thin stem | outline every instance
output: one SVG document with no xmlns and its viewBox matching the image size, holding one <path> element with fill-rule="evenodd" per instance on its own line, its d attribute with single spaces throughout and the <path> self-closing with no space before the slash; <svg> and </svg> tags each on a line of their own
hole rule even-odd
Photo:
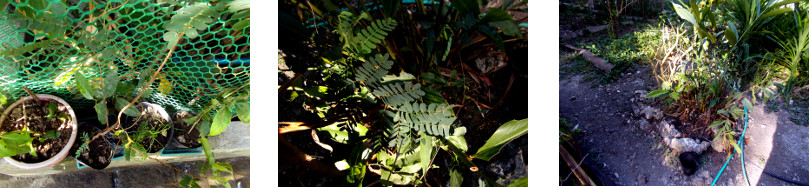
<svg viewBox="0 0 809 188">
<path fill-rule="evenodd" d="M 126 109 L 132 106 L 143 94 L 147 89 L 154 81 L 159 73 L 165 65 L 166 63 L 171 57 L 175 49 L 184 35 L 184 33 L 180 33 L 177 40 L 171 48 L 162 62 L 156 71 L 152 75 L 150 79 L 143 87 L 138 95 L 131 101 L 125 106 L 121 109 Z M 110 132 L 116 128 L 120 126 L 121 122 L 120 121 L 123 114 L 124 110 L 121 110 L 118 114 L 117 118 L 117 122 L 112 126 L 105 129 L 105 131 L 100 134 L 95 135 L 90 141 L 96 140 L 99 136 L 104 135 Z"/>
</svg>

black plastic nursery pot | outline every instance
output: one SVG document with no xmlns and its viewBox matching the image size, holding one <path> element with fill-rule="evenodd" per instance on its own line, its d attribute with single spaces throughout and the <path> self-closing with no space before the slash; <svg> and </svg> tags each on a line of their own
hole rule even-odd
<svg viewBox="0 0 809 188">
<path fill-rule="evenodd" d="M 91 139 L 94 136 L 103 132 L 104 126 L 99 123 L 97 119 L 90 119 L 92 120 L 79 122 L 79 139 L 74 144 L 71 153 L 80 165 L 88 166 L 94 169 L 105 169 L 111 162 L 116 153 L 117 145 L 111 135 L 111 134 L 101 136 L 85 145 L 84 144 L 85 142 L 83 138 Z M 77 151 L 83 147 L 82 151 L 77 155 L 76 151 Z"/>
<path fill-rule="evenodd" d="M 12 104 L 4 111 L 4 117 L 0 119 L 0 131 L 5 132 L 23 129 L 25 127 L 30 131 L 40 135 L 31 142 L 37 155 L 35 156 L 27 153 L 5 158 L 5 160 L 14 166 L 24 169 L 37 169 L 51 166 L 58 163 L 65 158 L 75 141 L 78 130 L 75 113 L 69 104 L 62 99 L 56 96 L 45 94 L 37 94 L 36 99 L 32 96 L 23 97 Z M 46 133 L 50 133 L 51 137 L 43 136 Z"/>
<path fill-rule="evenodd" d="M 137 117 L 131 117 L 127 116 L 122 120 L 123 124 L 123 127 L 136 142 L 145 149 L 147 153 L 153 153 L 161 151 L 164 148 L 170 143 L 174 130 L 172 120 L 164 108 L 156 104 L 146 102 L 142 102 L 136 106 L 141 113 L 141 115 Z"/>
<path fill-rule="evenodd" d="M 201 143 L 196 140 L 200 137 L 200 132 L 195 125 L 186 123 L 184 119 L 196 116 L 198 113 L 187 111 L 179 111 L 173 115 L 174 134 L 172 143 L 173 142 L 179 143 L 178 144 L 177 148 L 183 149 L 186 148 L 196 148 L 201 146 Z"/>
</svg>

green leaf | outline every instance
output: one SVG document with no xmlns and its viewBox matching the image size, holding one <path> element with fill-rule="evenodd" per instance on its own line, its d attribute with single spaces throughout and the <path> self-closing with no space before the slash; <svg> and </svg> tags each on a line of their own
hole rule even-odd
<svg viewBox="0 0 809 188">
<path fill-rule="evenodd" d="M 760 17 L 758 18 L 762 20 L 773 16 L 790 12 L 794 11 L 793 10 L 792 8 L 780 8 L 766 13 Z"/>
<path fill-rule="evenodd" d="M 165 33 L 163 36 L 164 41 L 168 42 L 166 46 L 166 48 L 170 48 L 177 44 L 179 40 L 179 34 L 175 31 L 172 31 Z"/>
<path fill-rule="evenodd" d="M 730 28 L 727 28 L 724 33 L 726 38 L 731 45 L 738 43 L 737 42 L 737 36 L 735 32 Z M 733 27 L 732 24 L 731 27 Z"/>
<path fill-rule="evenodd" d="M 115 98 L 115 106 L 118 111 L 123 111 L 124 113 L 125 114 L 131 117 L 137 117 L 141 115 L 140 111 L 135 107 L 136 104 L 131 105 L 125 110 L 122 109 L 127 106 L 129 103 L 130 102 L 126 100 L 121 98 Z"/>
<path fill-rule="evenodd" d="M 118 81 L 119 83 L 117 71 L 118 70 L 114 69 L 108 73 L 105 77 L 104 81 L 103 90 L 102 88 L 104 98 L 107 98 L 113 96 L 118 86 Z"/>
<path fill-rule="evenodd" d="M 239 119 L 243 122 L 249 124 L 250 120 L 250 106 L 249 102 L 245 101 L 241 102 L 237 102 L 235 103 L 235 107 L 236 113 Z"/>
<path fill-rule="evenodd" d="M 490 22 L 489 25 L 499 28 L 503 30 L 503 34 L 511 36 L 520 36 L 521 34 L 519 29 L 519 25 L 513 20 L 501 20 L 503 21 L 498 21 Z"/>
<path fill-rule="evenodd" d="M 486 15 L 479 20 L 482 22 L 490 22 L 511 20 L 514 18 L 504 10 L 499 8 L 491 8 L 486 14 Z"/>
<path fill-rule="evenodd" d="M 0 106 L 2 106 L 6 104 L 7 102 L 7 97 L 1 93 L 0 94 Z"/>
<path fill-rule="evenodd" d="M 527 176 L 516 180 L 507 186 L 510 187 L 527 187 L 528 185 L 528 183 Z"/>
<path fill-rule="evenodd" d="M 106 102 L 107 101 L 103 100 L 99 102 L 94 106 L 94 107 L 97 114 L 97 117 L 99 121 L 102 125 L 106 125 L 107 123 L 107 116 L 108 118 Z"/>
<path fill-rule="evenodd" d="M 653 91 L 648 94 L 647 94 L 646 98 L 654 98 L 658 97 L 667 96 L 668 92 L 667 90 L 657 90 Z"/>
<path fill-rule="evenodd" d="M 452 8 L 455 8 L 461 15 L 469 13 L 476 16 L 480 14 L 480 7 L 478 3 L 478 0 L 450 0 L 451 4 L 452 4 Z"/>
<path fill-rule="evenodd" d="M 433 145 L 434 145 L 432 137 L 428 135 L 424 132 L 421 132 L 421 136 L 420 145 L 421 149 L 419 157 L 420 157 L 420 163 L 421 167 L 424 171 L 423 170 L 423 174 L 426 174 L 429 169 L 430 163 L 432 158 Z"/>
<path fill-rule="evenodd" d="M 56 102 L 51 101 L 51 102 L 48 103 L 48 108 L 49 112 L 47 116 L 46 114 L 47 119 L 50 119 L 54 117 L 58 107 Z"/>
<path fill-rule="evenodd" d="M 125 93 L 123 94 L 128 95 L 129 95 L 133 93 L 134 92 L 136 87 L 132 82 L 133 81 L 121 81 L 121 82 L 117 84 L 115 92 Z"/>
<path fill-rule="evenodd" d="M 211 126 L 211 122 L 209 121 L 204 120 L 199 123 L 198 122 L 197 128 L 200 133 L 200 135 L 208 135 L 210 131 Z"/>
<path fill-rule="evenodd" d="M 525 134 L 527 134 L 528 130 L 528 119 L 518 120 L 513 120 L 508 122 L 500 126 L 496 131 L 487 141 L 476 153 L 473 157 L 484 160 L 488 161 L 489 160 L 500 151 L 500 149 L 504 146 L 509 142 Z"/>
<path fill-rule="evenodd" d="M 719 126 L 724 124 L 724 123 L 728 121 L 726 120 L 716 120 L 718 121 L 714 121 L 710 126 L 711 128 L 715 128 L 719 127 Z"/>
<path fill-rule="evenodd" d="M 464 178 L 462 173 L 454 168 L 451 168 L 450 171 L 450 187 L 460 187 L 462 182 Z"/>
<path fill-rule="evenodd" d="M 741 150 L 739 146 L 736 142 L 732 141 L 730 141 L 730 143 L 733 147 L 735 149 L 736 153 L 741 153 Z"/>
<path fill-rule="evenodd" d="M 183 177 L 181 181 L 180 182 L 180 186 L 187 188 L 201 188 L 199 184 L 197 182 L 201 180 L 198 178 L 194 178 L 190 176 L 186 175 L 183 175 Z"/>
<path fill-rule="evenodd" d="M 686 20 L 691 23 L 695 28 L 696 26 L 697 28 L 698 24 L 693 14 L 687 9 L 676 3 L 672 2 L 672 6 L 673 6 L 676 12 L 681 18 Z"/>
<path fill-rule="evenodd" d="M 82 95 L 85 98 L 89 100 L 93 100 L 91 88 L 91 86 L 81 71 L 79 71 L 75 74 L 76 76 L 76 81 L 79 90 Z"/>
<path fill-rule="evenodd" d="M 32 152 L 31 142 L 32 142 L 34 138 L 30 136 L 30 132 L 26 131 L 14 131 L 1 135 L 0 136 L 0 157 L 9 157 Z"/>
<path fill-rule="evenodd" d="M 753 109 L 753 105 L 747 98 L 743 98 L 745 99 L 742 99 L 742 103 L 744 106 L 745 107 L 746 107 L 748 111 Z"/>
<path fill-rule="evenodd" d="M 207 136 L 215 136 L 221 133 L 227 129 L 231 121 L 232 113 L 228 107 L 227 106 L 223 108 L 218 110 L 215 116 L 211 125 L 210 132 Z"/>
<path fill-rule="evenodd" d="M 234 24 L 233 23 L 232 30 L 236 31 L 240 31 L 249 26 L 250 24 L 250 19 L 248 18 L 246 19 L 240 20 L 240 21 Z"/>
</svg>

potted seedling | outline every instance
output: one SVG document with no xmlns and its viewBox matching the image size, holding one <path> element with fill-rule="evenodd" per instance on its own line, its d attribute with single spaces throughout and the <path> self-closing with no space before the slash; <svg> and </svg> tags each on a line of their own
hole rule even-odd
<svg viewBox="0 0 809 188">
<path fill-rule="evenodd" d="M 36 169 L 51 166 L 59 162 L 66 157 L 76 138 L 77 128 L 75 113 L 67 102 L 56 96 L 44 94 L 33 94 L 29 89 L 23 88 L 31 95 L 22 98 L 7 107 L 0 117 L 0 157 L 4 157 L 7 162 L 22 169 Z"/>
<path fill-rule="evenodd" d="M 174 126 L 174 140 L 179 144 L 178 148 L 196 148 L 201 146 L 201 144 L 198 140 L 201 136 L 199 129 L 193 128 L 193 122 L 189 123 L 185 122 L 184 119 L 188 119 L 198 114 L 188 111 L 181 111 L 174 114 L 172 119 Z"/>
<path fill-rule="evenodd" d="M 73 146 L 71 152 L 79 163 L 85 166 L 89 166 L 94 169 L 104 169 L 110 164 L 116 152 L 116 144 L 112 142 L 115 140 L 106 135 L 98 139 L 88 142 L 93 135 L 100 134 L 102 133 L 102 125 L 96 120 L 91 120 L 89 121 L 79 123 L 79 140 Z"/>
<path fill-rule="evenodd" d="M 126 117 L 122 125 L 125 131 L 129 132 L 128 136 L 131 141 L 126 148 L 126 155 L 128 159 L 132 154 L 134 149 L 148 153 L 158 152 L 167 146 L 171 138 L 173 132 L 171 119 L 165 110 L 158 105 L 145 102 L 141 102 L 137 107 L 140 112 L 141 110 L 141 115 L 136 117 Z"/>
<path fill-rule="evenodd" d="M 125 149 L 127 158 L 138 150 L 142 154 L 155 152 L 165 147 L 170 140 L 171 132 L 171 120 L 163 108 L 155 104 L 140 102 L 130 106 L 130 101 L 137 101 L 142 97 L 149 96 L 152 90 L 147 87 L 147 83 L 153 72 L 149 68 L 139 72 L 139 78 L 126 80 L 119 80 L 117 70 L 113 69 L 104 76 L 101 86 L 95 86 L 90 84 L 82 72 L 77 72 L 76 77 L 82 96 L 96 102 L 94 108 L 97 114 L 99 123 L 108 125 L 102 132 L 90 137 L 91 142 L 110 133 L 120 140 Z M 124 115 L 119 121 L 119 113 Z M 107 119 L 110 114 L 115 119 Z"/>
</svg>

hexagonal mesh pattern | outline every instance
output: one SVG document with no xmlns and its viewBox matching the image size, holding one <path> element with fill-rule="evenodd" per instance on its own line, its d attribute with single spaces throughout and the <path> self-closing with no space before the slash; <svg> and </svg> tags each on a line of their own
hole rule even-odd
<svg viewBox="0 0 809 188">
<path fill-rule="evenodd" d="M 170 47 L 162 35 L 167 31 L 165 25 L 184 6 L 163 2 L 166 0 L 140 0 L 118 1 L 90 0 L 18 0 L 0 0 L 2 11 L 0 18 L 0 90 L 11 102 L 27 95 L 21 87 L 26 87 L 37 93 L 57 95 L 68 101 L 74 108 L 91 107 L 93 101 L 82 98 L 73 75 L 78 71 L 83 72 L 92 84 L 100 85 L 103 75 L 116 68 L 121 79 L 136 78 L 142 69 L 150 68 L 155 71 L 168 53 Z M 160 104 L 170 111 L 183 110 L 199 111 L 213 96 L 226 88 L 240 87 L 249 81 L 249 26 L 238 30 L 232 29 L 239 20 L 231 18 L 234 12 L 222 11 L 222 15 L 206 25 L 195 24 L 198 34 L 195 38 L 182 37 L 173 54 L 153 84 L 148 86 L 156 90 L 149 96 L 141 96 L 147 101 Z"/>
</svg>

